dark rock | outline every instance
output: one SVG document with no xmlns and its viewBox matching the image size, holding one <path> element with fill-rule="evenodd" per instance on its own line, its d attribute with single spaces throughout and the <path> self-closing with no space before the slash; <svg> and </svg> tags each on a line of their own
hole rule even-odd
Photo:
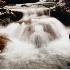
<svg viewBox="0 0 70 70">
<path fill-rule="evenodd" d="M 51 10 L 50 14 L 51 12 L 51 16 L 55 17 L 56 18 L 62 22 L 65 26 L 70 26 L 70 11 L 69 13 L 70 9 L 70 6 L 66 4 L 67 5 L 61 6 L 56 6 L 56 8 Z"/>
</svg>

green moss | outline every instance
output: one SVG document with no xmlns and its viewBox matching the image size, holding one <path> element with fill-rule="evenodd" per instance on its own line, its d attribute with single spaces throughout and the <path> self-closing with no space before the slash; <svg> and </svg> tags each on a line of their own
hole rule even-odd
<svg viewBox="0 0 70 70">
<path fill-rule="evenodd" d="M 42 6 L 48 7 L 48 8 L 53 6 L 57 4 L 54 3 L 47 3 L 49 4 L 45 4 Z"/>
</svg>

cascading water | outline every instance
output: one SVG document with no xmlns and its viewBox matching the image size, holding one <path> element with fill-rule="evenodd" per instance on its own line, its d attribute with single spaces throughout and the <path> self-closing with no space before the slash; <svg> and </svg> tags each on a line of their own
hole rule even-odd
<svg viewBox="0 0 70 70">
<path fill-rule="evenodd" d="M 43 8 L 42 12 L 40 11 L 42 8 L 41 9 L 39 8 L 35 9 L 37 8 L 29 8 L 31 9 L 27 8 L 29 9 L 24 10 L 26 9 L 18 10 L 20 9 L 11 9 L 14 11 L 19 11 L 23 13 L 23 18 L 16 22 L 8 24 L 8 25 L 4 27 L 2 26 L 0 27 L 0 51 L 1 49 L 0 58 L 0 68 L 19 68 L 17 69 L 22 68 L 24 69 L 28 68 L 26 69 L 30 68 L 28 69 L 35 68 L 40 68 L 38 69 L 43 68 L 69 68 L 68 62 L 69 64 L 70 60 L 69 61 L 70 54 L 70 48 L 69 35 L 65 27 L 61 22 L 56 19 L 52 17 L 47 16 L 43 10 L 46 10 Z M 1 47 L 4 47 L 3 50 Z M 21 22 L 23 23 L 20 24 L 20 22 Z M 18 21 L 19 23 L 17 23 Z"/>
</svg>

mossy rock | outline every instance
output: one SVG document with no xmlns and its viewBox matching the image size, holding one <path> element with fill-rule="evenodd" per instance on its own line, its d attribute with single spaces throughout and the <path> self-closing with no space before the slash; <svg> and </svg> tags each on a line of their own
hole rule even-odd
<svg viewBox="0 0 70 70">
<path fill-rule="evenodd" d="M 42 5 L 48 8 L 52 7 L 57 4 L 55 3 L 46 3 L 48 4 L 44 4 Z"/>
</svg>

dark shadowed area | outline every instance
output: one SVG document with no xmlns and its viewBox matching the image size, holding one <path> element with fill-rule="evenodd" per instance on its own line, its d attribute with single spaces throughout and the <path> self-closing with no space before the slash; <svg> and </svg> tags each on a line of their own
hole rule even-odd
<svg viewBox="0 0 70 70">
<path fill-rule="evenodd" d="M 40 1 L 38 0 L 7 0 L 5 1 L 9 4 L 19 4 L 28 3 L 32 3 Z"/>
</svg>

